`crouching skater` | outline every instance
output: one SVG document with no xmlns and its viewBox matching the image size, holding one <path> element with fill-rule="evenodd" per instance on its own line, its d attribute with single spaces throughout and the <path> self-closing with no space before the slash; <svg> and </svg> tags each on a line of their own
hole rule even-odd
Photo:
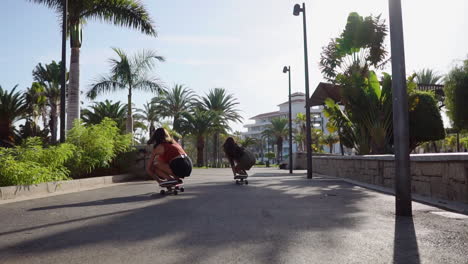
<svg viewBox="0 0 468 264">
<path fill-rule="evenodd" d="M 147 144 L 154 144 L 152 152 L 146 168 L 147 168 L 147 173 L 159 183 L 177 181 L 182 182 L 181 178 L 190 176 L 192 171 L 192 162 L 184 150 L 169 134 L 164 128 L 158 128 L 153 134 Z"/>
<path fill-rule="evenodd" d="M 253 153 L 249 151 L 238 145 L 232 137 L 228 137 L 223 145 L 223 148 L 227 158 L 231 166 L 234 176 L 239 175 L 243 175 L 248 176 L 246 171 L 250 169 L 256 163 L 256 159 Z"/>
</svg>

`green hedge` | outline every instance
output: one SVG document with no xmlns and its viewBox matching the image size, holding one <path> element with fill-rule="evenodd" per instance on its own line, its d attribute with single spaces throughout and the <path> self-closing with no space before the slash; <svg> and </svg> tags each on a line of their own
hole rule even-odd
<svg viewBox="0 0 468 264">
<path fill-rule="evenodd" d="M 24 141 L 22 145 L 11 148 L 0 148 L 0 186 L 21 185 L 28 185 L 54 181 L 66 180 L 71 179 L 70 176 L 77 178 L 91 172 L 96 168 L 108 167 L 118 154 L 130 151 L 132 142 L 131 134 L 121 135 L 115 122 L 106 118 L 100 124 L 88 126 L 84 126 L 79 122 L 75 123 L 75 127 L 68 132 L 66 143 L 55 146 L 43 147 L 41 139 L 37 137 L 29 138 Z"/>
</svg>

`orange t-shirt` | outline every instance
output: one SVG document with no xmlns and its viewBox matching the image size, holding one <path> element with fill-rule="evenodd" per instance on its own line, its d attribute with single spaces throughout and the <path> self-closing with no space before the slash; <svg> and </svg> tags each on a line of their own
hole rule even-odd
<svg viewBox="0 0 468 264">
<path fill-rule="evenodd" d="M 186 155 L 185 151 L 182 148 L 179 144 L 175 143 L 171 144 L 172 143 L 161 143 L 161 144 L 164 148 L 164 152 L 163 154 L 158 156 L 158 160 L 160 160 L 166 163 L 168 163 L 173 159 L 178 156 L 182 155 Z"/>
</svg>

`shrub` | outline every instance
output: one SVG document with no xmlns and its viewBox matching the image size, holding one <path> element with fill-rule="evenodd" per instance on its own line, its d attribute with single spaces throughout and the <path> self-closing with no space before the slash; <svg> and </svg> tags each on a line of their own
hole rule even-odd
<svg viewBox="0 0 468 264">
<path fill-rule="evenodd" d="M 417 91 L 412 93 L 409 97 L 409 101 L 410 105 L 409 110 L 409 118 L 410 150 L 412 150 L 416 147 L 424 142 L 445 139 L 445 132 L 441 115 L 438 108 L 434 95 L 428 92 Z"/>
<path fill-rule="evenodd" d="M 0 148 L 0 186 L 19 185 L 30 185 L 45 182 L 65 180 L 69 179 L 69 171 L 64 165 L 73 155 L 75 151 L 75 146 L 68 144 L 62 144 L 58 146 L 53 146 L 46 148 L 42 147 L 41 139 L 37 137 L 25 139 L 22 145 L 10 149 Z"/>
<path fill-rule="evenodd" d="M 90 173 L 93 169 L 103 167 L 108 167 L 118 154 L 129 151 L 131 148 L 132 141 L 131 134 L 121 135 L 116 122 L 106 117 L 100 124 L 88 126 L 84 126 L 80 121 L 76 121 L 74 127 L 68 133 L 66 142 L 71 144 L 76 147 L 75 155 L 68 161 L 67 166 L 72 172 L 72 177 L 79 177 L 86 173 Z"/>
<path fill-rule="evenodd" d="M 465 104 L 468 99 L 468 58 L 464 60 L 462 65 L 454 67 L 449 73 L 446 78 L 444 91 L 446 96 L 446 100 L 445 101 L 447 109 L 447 113 L 450 118 L 452 122 L 453 127 L 458 130 L 468 129 L 468 108 Z"/>
</svg>

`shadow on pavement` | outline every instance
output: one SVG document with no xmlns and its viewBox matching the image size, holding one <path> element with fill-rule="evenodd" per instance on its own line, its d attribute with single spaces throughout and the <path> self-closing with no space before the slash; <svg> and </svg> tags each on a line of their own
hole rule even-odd
<svg viewBox="0 0 468 264">
<path fill-rule="evenodd" d="M 418 245 L 414 226 L 413 217 L 408 217 L 396 216 L 395 219 L 394 252 L 394 264 L 420 264 L 420 259 Z"/>
<path fill-rule="evenodd" d="M 276 173 L 255 173 L 249 176 L 250 177 L 295 177 L 293 176 L 300 177 L 306 177 L 307 174 L 305 173 L 295 173 L 291 174 L 287 173 L 287 174 L 283 172 L 284 173 L 280 173 L 274 172 Z"/>
<path fill-rule="evenodd" d="M 140 242 L 151 241 L 152 246 L 158 249 L 152 254 L 156 257 L 161 253 L 180 248 L 184 253 L 175 263 L 204 263 L 218 252 L 247 243 L 256 245 L 255 255 L 257 263 L 278 263 L 285 262 L 281 255 L 288 247 L 293 247 L 295 243 L 288 243 L 304 233 L 310 232 L 319 234 L 319 240 L 323 240 L 327 247 L 338 247 L 341 238 L 333 237 L 329 231 L 337 229 L 351 229 L 361 223 L 359 201 L 368 197 L 366 193 L 352 188 L 346 183 L 339 181 L 312 181 L 294 177 L 260 182 L 248 186 L 224 185 L 217 183 L 190 186 L 184 194 L 155 201 L 148 206 L 120 213 L 109 214 L 113 217 L 102 218 L 98 221 L 88 221 L 85 225 L 69 227 L 65 230 L 50 232 L 35 238 L 26 238 L 22 241 L 0 249 L 6 259 L 30 258 L 39 255 L 44 257 L 53 252 L 74 250 L 82 250 L 111 244 L 115 248 L 130 247 Z M 87 202 L 36 208 L 32 210 L 58 210 L 65 207 L 98 206 L 104 204 L 133 203 L 151 198 L 143 194 L 136 196 L 131 196 Z M 409 239 L 397 239 L 397 236 L 407 236 L 410 224 L 396 224 L 396 237 L 395 252 L 405 243 L 410 244 L 416 241 Z M 64 222 L 42 225 L 35 228 L 44 228 Z M 94 216 L 86 216 L 82 219 L 90 219 Z M 9 235 L 11 231 L 0 235 Z M 160 242 L 170 236 L 171 239 Z"/>
<path fill-rule="evenodd" d="M 162 198 L 162 196 L 149 196 L 153 193 L 147 193 L 145 194 L 144 194 L 133 196 L 118 197 L 112 198 L 93 201 L 87 202 L 77 203 L 71 204 L 67 204 L 51 206 L 40 207 L 29 209 L 29 211 L 33 211 L 48 210 L 63 208 L 78 207 L 95 206 L 106 205 L 126 203 L 131 203 L 144 201 L 156 199 L 154 197 L 158 198 Z"/>
</svg>

